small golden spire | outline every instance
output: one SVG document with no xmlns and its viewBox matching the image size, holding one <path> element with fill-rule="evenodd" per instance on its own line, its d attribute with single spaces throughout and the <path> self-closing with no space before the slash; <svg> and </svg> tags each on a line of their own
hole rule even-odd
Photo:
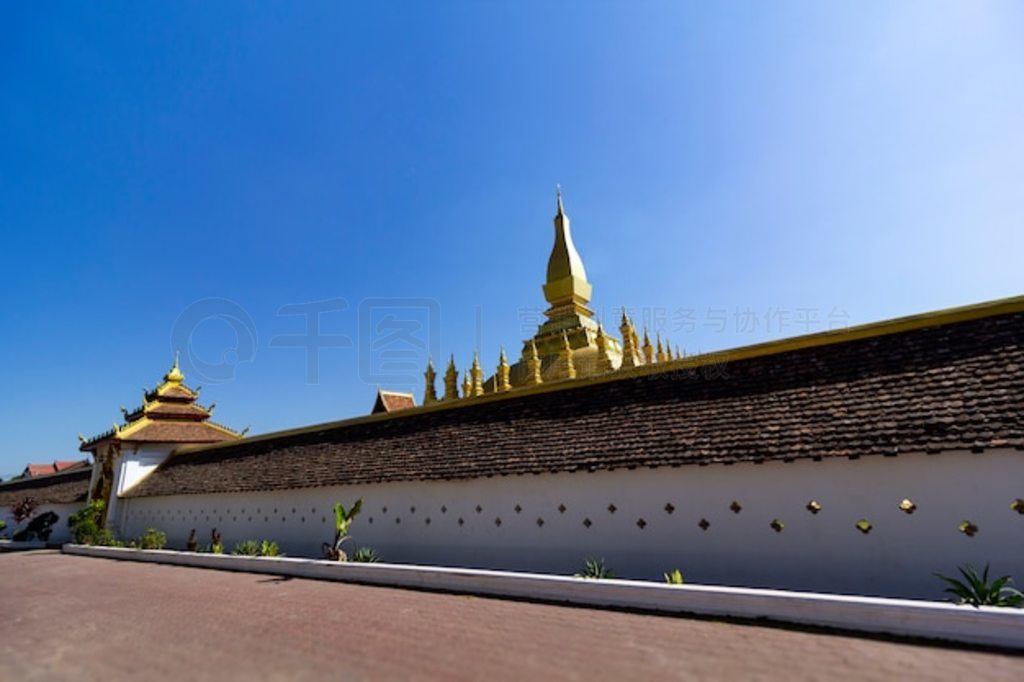
<svg viewBox="0 0 1024 682">
<path fill-rule="evenodd" d="M 176 351 L 172 367 L 164 377 L 165 381 L 173 383 L 182 383 L 185 377 L 180 370 L 179 363 L 179 352 Z"/>
<path fill-rule="evenodd" d="M 576 371 L 573 356 L 573 351 L 566 332 L 563 330 L 563 346 L 560 353 L 563 361 L 562 374 L 562 378 L 569 379 L 576 379 Z"/>
<path fill-rule="evenodd" d="M 436 372 L 432 363 L 432 359 L 428 354 L 428 361 L 426 369 L 424 373 L 425 384 L 423 404 L 429 404 L 437 401 L 437 397 L 435 384 L 436 378 Z"/>
<path fill-rule="evenodd" d="M 646 326 L 644 330 L 642 350 L 645 364 L 649 365 L 654 363 L 654 350 L 649 338 L 649 336 Z"/>
<path fill-rule="evenodd" d="M 677 359 L 681 359 L 685 358 L 685 352 L 680 352 L 680 348 L 677 343 L 676 348 L 676 357 Z"/>
<path fill-rule="evenodd" d="M 622 353 L 623 354 L 621 368 L 630 368 L 638 366 L 637 357 L 637 350 L 635 342 L 636 334 L 632 324 L 627 315 L 624 306 L 622 312 L 622 318 L 620 326 L 620 332 L 622 335 L 623 346 Z"/>
<path fill-rule="evenodd" d="M 500 347 L 499 362 L 495 379 L 495 384 L 494 388 L 495 392 L 504 392 L 510 390 L 511 386 L 509 378 L 510 372 L 510 368 L 508 364 L 506 355 L 503 347 Z"/>
<path fill-rule="evenodd" d="M 656 351 L 656 360 L 658 363 L 662 363 L 666 361 L 666 356 L 660 336 L 660 333 L 657 334 Z"/>
<path fill-rule="evenodd" d="M 458 383 L 458 371 L 455 365 L 454 359 L 454 355 L 452 355 L 448 364 L 445 375 L 444 382 L 445 387 L 443 400 L 453 400 L 459 398 Z"/>
<path fill-rule="evenodd" d="M 608 340 L 603 331 L 603 326 L 599 323 L 596 337 L 597 353 L 597 365 L 596 369 L 598 373 L 606 373 L 614 370 L 614 366 L 608 352 Z"/>
<path fill-rule="evenodd" d="M 463 399 L 468 398 L 472 395 L 472 382 L 470 378 L 470 370 L 467 370 L 464 374 L 463 382 L 462 386 L 463 394 Z"/>
<path fill-rule="evenodd" d="M 529 342 L 529 353 L 526 358 L 527 370 L 526 385 L 537 385 L 541 384 L 543 380 L 541 371 L 542 365 L 535 342 L 532 338 Z"/>
<path fill-rule="evenodd" d="M 665 347 L 665 352 L 666 360 L 670 362 L 674 359 L 671 345 L 666 338 Z"/>
<path fill-rule="evenodd" d="M 483 372 L 479 363 L 478 355 L 475 351 L 471 368 L 472 394 L 474 396 L 481 396 L 484 394 L 483 379 Z"/>
</svg>

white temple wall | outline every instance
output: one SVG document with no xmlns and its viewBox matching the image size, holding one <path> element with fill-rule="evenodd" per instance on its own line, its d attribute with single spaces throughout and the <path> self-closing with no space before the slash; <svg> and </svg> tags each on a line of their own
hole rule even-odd
<svg viewBox="0 0 1024 682">
<path fill-rule="evenodd" d="M 362 496 L 365 508 L 351 529 L 356 543 L 375 547 L 386 561 L 572 574 L 579 569 L 585 557 L 603 557 L 619 577 L 661 580 L 663 572 L 679 567 L 689 582 L 908 597 L 943 598 L 942 586 L 932 572 L 955 574 L 957 566 L 969 562 L 979 567 L 990 561 L 995 574 L 1011 574 L 1024 584 L 1024 515 L 1010 509 L 1014 499 L 1024 497 L 1024 452 L 990 451 L 982 454 L 956 453 L 781 463 L 722 465 L 486 478 L 471 480 L 360 485 L 255 493 L 124 499 L 125 537 L 137 536 L 150 526 L 167 532 L 170 546 L 183 549 L 190 529 L 197 528 L 200 544 L 209 544 L 211 528 L 220 528 L 227 552 L 243 539 L 271 539 L 292 556 L 316 556 L 333 534 L 332 504 L 339 501 L 348 506 Z M 965 519 L 979 527 L 973 538 L 957 530 Z M 904 497 L 918 505 L 912 515 L 898 509 Z M 856 529 L 860 518 L 873 524 L 867 535 Z M 805 509 L 811 499 L 823 506 L 817 515 Z M 770 527 L 775 518 L 785 525 L 780 533 Z M 742 506 L 738 514 L 729 509 L 733 500 Z M 702 518 L 710 523 L 706 531 L 698 525 Z"/>
<path fill-rule="evenodd" d="M 49 544 L 62 544 L 71 540 L 71 533 L 67 522 L 69 515 L 84 507 L 84 503 L 76 503 L 72 504 L 41 504 L 33 511 L 33 518 L 49 511 L 55 512 L 59 517 L 53 528 L 51 535 L 48 541 Z M 4 537 L 10 538 L 16 531 L 30 522 L 26 520 L 20 524 L 15 524 L 12 507 L 7 506 L 0 506 L 0 517 L 7 525 L 3 532 Z"/>
<path fill-rule="evenodd" d="M 156 469 L 169 455 L 176 444 L 156 445 L 147 444 L 124 449 L 115 464 L 110 505 L 107 514 L 107 525 L 116 533 L 121 533 L 124 528 L 124 512 L 120 497 Z"/>
</svg>

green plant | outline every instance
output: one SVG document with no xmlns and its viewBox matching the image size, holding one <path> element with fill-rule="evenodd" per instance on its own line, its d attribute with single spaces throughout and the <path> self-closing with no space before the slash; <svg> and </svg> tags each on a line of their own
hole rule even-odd
<svg viewBox="0 0 1024 682">
<path fill-rule="evenodd" d="M 353 562 L 372 563 L 380 562 L 380 557 L 377 551 L 373 548 L 364 546 L 356 549 L 352 554 L 349 560 Z"/>
<path fill-rule="evenodd" d="M 92 538 L 91 543 L 98 546 L 123 547 L 124 543 L 118 540 L 112 531 L 108 529 L 100 529 Z"/>
<path fill-rule="evenodd" d="M 102 544 L 95 540 L 101 532 L 101 525 L 105 504 L 103 500 L 91 500 L 84 508 L 68 516 L 68 524 L 72 531 L 72 539 L 77 544 Z"/>
<path fill-rule="evenodd" d="M 672 585 L 680 585 L 684 584 L 684 576 L 678 568 L 672 571 L 672 572 L 664 574 L 664 578 L 666 583 Z"/>
<path fill-rule="evenodd" d="M 581 571 L 575 576 L 586 579 L 606 579 L 615 578 L 614 574 L 608 567 L 603 558 L 587 558 Z"/>
<path fill-rule="evenodd" d="M 148 528 L 139 538 L 138 542 L 140 549 L 163 549 L 166 545 L 167 539 L 165 533 L 154 528 Z"/>
<path fill-rule="evenodd" d="M 246 556 L 257 556 L 260 548 L 259 542 L 255 540 L 246 540 L 236 544 L 232 554 Z"/>
<path fill-rule="evenodd" d="M 340 502 L 334 506 L 335 520 L 335 534 L 333 544 L 323 543 L 322 547 L 325 558 L 332 560 L 343 561 L 349 560 L 346 554 L 342 549 L 342 544 L 350 539 L 348 534 L 351 524 L 361 511 L 363 499 L 359 498 L 348 511 Z"/>
<path fill-rule="evenodd" d="M 281 553 L 278 544 L 272 541 L 264 540 L 260 542 L 259 555 L 267 557 L 279 556 Z"/>
<path fill-rule="evenodd" d="M 945 591 L 952 594 L 956 597 L 959 604 L 969 604 L 973 606 L 1024 607 L 1024 593 L 1012 586 L 1012 577 L 1004 576 L 988 582 L 989 567 L 987 563 L 980 577 L 972 565 L 968 564 L 957 568 L 966 581 L 963 581 L 936 573 L 934 575 L 950 585 Z"/>
</svg>

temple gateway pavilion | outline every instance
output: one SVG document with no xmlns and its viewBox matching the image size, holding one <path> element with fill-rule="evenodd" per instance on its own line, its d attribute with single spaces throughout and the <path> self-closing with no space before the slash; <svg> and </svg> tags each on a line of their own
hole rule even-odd
<svg viewBox="0 0 1024 682">
<path fill-rule="evenodd" d="M 27 497 L 64 517 L 90 498 L 107 500 L 107 526 L 123 538 L 136 537 L 149 527 L 166 531 L 171 547 L 183 549 L 192 530 L 203 541 L 217 528 L 228 548 L 245 539 L 271 539 L 292 556 L 316 556 L 333 535 L 332 504 L 365 502 L 351 532 L 355 545 L 374 547 L 385 561 L 572 574 L 587 557 L 602 557 L 620 577 L 660 580 L 663 573 L 680 567 L 689 582 L 889 596 L 941 598 L 943 586 L 933 576 L 969 562 L 1024 581 L 1024 554 L 1018 550 L 1024 529 L 1024 296 L 689 357 L 635 326 L 625 313 L 608 329 L 589 310 L 592 290 L 559 195 L 545 283 L 546 320 L 512 363 L 502 350 L 486 372 L 478 356 L 462 374 L 450 359 L 441 378 L 428 363 L 422 400 L 380 389 L 370 415 L 253 437 L 213 422 L 176 364 L 111 431 L 80 443 L 94 464 L 0 484 L 0 507 L 11 528 L 11 508 Z M 68 538 L 62 519 L 51 542 Z"/>
</svg>

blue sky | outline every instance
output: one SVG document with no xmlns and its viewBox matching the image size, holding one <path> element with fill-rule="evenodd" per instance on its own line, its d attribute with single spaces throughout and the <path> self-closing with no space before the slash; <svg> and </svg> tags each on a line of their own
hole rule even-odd
<svg viewBox="0 0 1024 682">
<path fill-rule="evenodd" d="M 167 370 L 174 347 L 187 343 L 183 369 L 224 424 L 261 432 L 366 413 L 378 384 L 408 387 L 377 366 L 366 319 L 429 321 L 430 344 L 465 367 L 477 346 L 485 364 L 493 366 L 501 343 L 515 356 L 544 304 L 540 290 L 552 237 L 555 183 L 562 183 L 576 241 L 594 285 L 594 307 L 608 319 L 624 304 L 692 353 L 1019 294 L 1024 231 L 1024 5 L 1018 2 L 750 2 L 723 3 L 392 3 L 102 3 L 6 4 L 0 11 L 0 205 L 3 324 L 0 475 L 16 474 L 26 462 L 76 457 L 77 433 L 101 433 Z M 307 350 L 287 344 L 304 333 L 306 317 L 283 312 L 324 301 L 317 372 L 311 377 Z"/>
</svg>

